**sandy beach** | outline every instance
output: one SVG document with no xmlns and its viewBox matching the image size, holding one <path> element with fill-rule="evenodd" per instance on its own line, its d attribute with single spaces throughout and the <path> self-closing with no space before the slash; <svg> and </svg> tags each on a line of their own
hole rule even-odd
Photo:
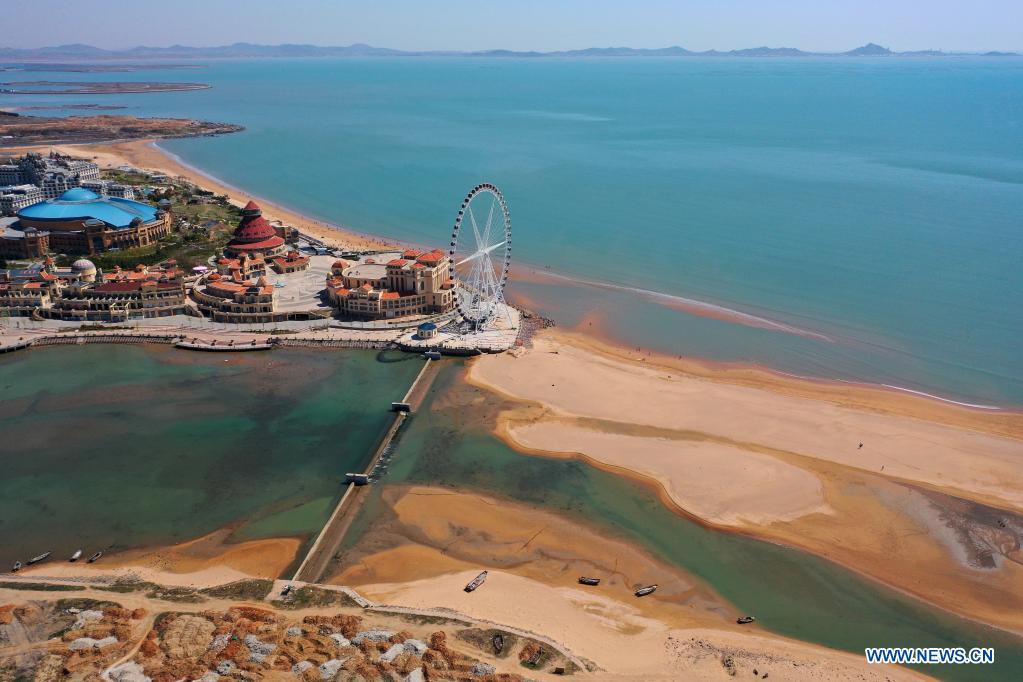
<svg viewBox="0 0 1023 682">
<path fill-rule="evenodd" d="M 47 153 L 52 149 L 72 156 L 88 158 L 104 168 L 115 168 L 128 165 L 186 179 L 198 186 L 218 194 L 226 195 L 232 203 L 241 206 L 254 198 L 260 205 L 266 218 L 271 221 L 281 221 L 297 228 L 304 233 L 312 235 L 337 248 L 352 249 L 371 249 L 396 247 L 395 243 L 311 218 L 302 214 L 231 186 L 182 163 L 174 157 L 160 149 L 153 140 L 136 140 L 127 142 L 75 145 L 52 145 L 11 149 L 4 152 L 16 154 L 32 151 Z"/>
<path fill-rule="evenodd" d="M 369 598 L 391 604 L 424 609 L 442 604 L 477 618 L 492 620 L 549 636 L 604 670 L 592 679 L 674 680 L 684 675 L 723 680 L 750 675 L 754 669 L 780 679 L 920 679 L 913 673 L 894 668 L 870 668 L 861 657 L 774 636 L 755 626 L 736 626 L 734 609 L 697 579 L 622 542 L 604 536 L 560 516 L 507 501 L 433 487 L 388 487 L 383 495 L 392 518 L 373 533 L 379 538 L 356 550 L 357 558 L 331 581 L 352 585 Z M 661 583 L 657 599 L 637 600 L 631 595 L 635 585 L 656 579 Z M 491 571 L 485 586 L 470 595 L 460 589 L 485 566 Z M 581 587 L 575 582 L 579 574 L 601 575 L 604 579 L 599 589 Z"/>
<path fill-rule="evenodd" d="M 544 333 L 531 350 L 479 358 L 470 365 L 469 382 L 517 401 L 520 407 L 505 410 L 498 419 L 497 433 L 517 449 L 541 456 L 576 457 L 618 474 L 655 484 L 665 504 L 704 523 L 766 538 L 818 554 L 946 609 L 1015 631 L 1023 630 L 1023 567 L 1020 563 L 1023 445 L 1017 435 L 1019 415 L 961 408 L 921 398 L 893 395 L 872 389 L 830 388 L 825 383 L 790 381 L 786 386 L 776 377 L 757 385 L 753 372 L 691 375 L 676 367 L 632 359 L 563 333 Z"/>
<path fill-rule="evenodd" d="M 225 542 L 233 529 L 222 529 L 196 539 L 164 548 L 129 550 L 104 557 L 94 564 L 59 562 L 44 563 L 23 569 L 22 575 L 60 578 L 97 579 L 106 578 L 140 580 L 164 585 L 202 588 L 220 585 L 247 578 L 277 578 L 294 559 L 302 542 L 295 538 L 277 538 L 236 543 Z"/>
</svg>

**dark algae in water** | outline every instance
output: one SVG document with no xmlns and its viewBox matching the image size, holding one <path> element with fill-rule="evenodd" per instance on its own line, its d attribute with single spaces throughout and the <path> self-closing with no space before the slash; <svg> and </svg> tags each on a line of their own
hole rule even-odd
<svg viewBox="0 0 1023 682">
<path fill-rule="evenodd" d="M 710 529 L 665 508 L 651 488 L 573 460 L 538 458 L 517 453 L 489 432 L 497 399 L 491 397 L 480 407 L 479 390 L 460 385 L 461 370 L 451 368 L 437 378 L 426 404 L 412 417 L 385 482 L 438 485 L 474 490 L 555 511 L 619 536 L 702 579 L 741 612 L 755 614 L 759 625 L 781 635 L 861 654 L 867 646 L 995 647 L 995 665 L 935 665 L 918 667 L 924 673 L 948 680 L 1023 680 L 1023 639 L 935 608 L 818 557 L 796 550 L 744 536 Z M 369 522 L 363 518 L 358 527 L 365 528 Z"/>
</svg>

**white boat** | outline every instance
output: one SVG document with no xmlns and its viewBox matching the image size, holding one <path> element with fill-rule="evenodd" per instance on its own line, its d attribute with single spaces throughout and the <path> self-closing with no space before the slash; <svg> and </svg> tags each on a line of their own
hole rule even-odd
<svg viewBox="0 0 1023 682">
<path fill-rule="evenodd" d="M 464 591 L 467 592 L 472 592 L 478 588 L 487 579 L 488 571 L 484 570 L 475 578 L 469 583 L 465 586 Z"/>
<path fill-rule="evenodd" d="M 642 587 L 636 590 L 635 595 L 637 597 L 642 597 L 650 594 L 654 592 L 658 587 L 657 583 L 649 586 Z"/>
<path fill-rule="evenodd" d="M 12 571 L 12 572 L 16 572 L 20 570 L 22 567 L 22 562 L 18 561 L 17 561 L 13 564 Z"/>
<path fill-rule="evenodd" d="M 81 549 L 80 549 L 75 552 L 74 553 L 69 559 L 70 562 L 74 562 L 78 560 L 82 556 L 83 552 Z"/>
<path fill-rule="evenodd" d="M 104 552 L 100 551 L 91 556 L 88 560 L 87 563 L 92 563 L 99 559 L 102 555 L 103 553 Z"/>
<path fill-rule="evenodd" d="M 44 560 L 50 556 L 51 552 L 47 551 L 42 554 L 35 557 L 29 560 L 26 564 L 31 565 L 40 562 Z"/>
</svg>

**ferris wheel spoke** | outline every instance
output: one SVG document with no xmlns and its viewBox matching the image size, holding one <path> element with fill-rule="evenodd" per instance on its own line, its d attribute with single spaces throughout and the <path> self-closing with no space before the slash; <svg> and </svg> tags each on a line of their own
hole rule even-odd
<svg viewBox="0 0 1023 682">
<path fill-rule="evenodd" d="M 490 242 L 491 229 L 494 215 L 494 208 L 496 203 L 496 199 L 495 197 L 491 204 L 483 234 L 483 241 L 482 248 L 487 248 Z"/>
<path fill-rule="evenodd" d="M 475 237 L 476 241 L 476 247 L 478 251 L 482 246 L 481 238 L 481 234 L 473 213 L 471 203 L 467 208 L 470 218 L 471 223 Z"/>
</svg>

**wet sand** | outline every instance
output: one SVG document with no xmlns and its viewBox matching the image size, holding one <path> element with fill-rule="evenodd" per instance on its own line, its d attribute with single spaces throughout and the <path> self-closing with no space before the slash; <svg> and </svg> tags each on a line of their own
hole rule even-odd
<svg viewBox="0 0 1023 682">
<path fill-rule="evenodd" d="M 519 401 L 521 407 L 504 411 L 498 419 L 498 434 L 517 449 L 534 455 L 581 458 L 599 467 L 655 485 L 666 505 L 711 526 L 736 531 L 804 549 L 958 614 L 1018 632 L 1023 630 L 1023 565 L 1020 560 L 1020 534 L 1013 530 L 1023 496 L 1023 445 L 1018 438 L 995 434 L 1015 433 L 1019 415 L 958 408 L 917 398 L 908 406 L 906 397 L 868 389 L 853 393 L 844 385 L 830 395 L 826 384 L 805 386 L 794 380 L 779 390 L 778 378 L 755 385 L 755 374 L 713 376 L 688 374 L 675 367 L 631 360 L 576 341 L 578 337 L 545 333 L 530 351 L 478 358 L 470 367 L 469 382 Z M 974 513 L 953 518 L 956 507 L 975 505 Z M 876 395 L 874 410 L 862 405 Z"/>
<path fill-rule="evenodd" d="M 297 538 L 279 538 L 230 543 L 225 541 L 234 529 L 219 530 L 191 541 L 163 548 L 133 550 L 105 556 L 94 564 L 61 562 L 53 561 L 24 569 L 22 574 L 62 578 L 96 579 L 109 577 L 147 581 L 168 586 L 210 587 L 248 578 L 262 578 L 275 579 L 293 562 L 301 544 Z"/>
<path fill-rule="evenodd" d="M 755 626 L 736 626 L 734 609 L 694 577 L 656 560 L 626 543 L 602 536 L 560 516 L 494 498 L 431 487 L 388 487 L 384 493 L 390 519 L 374 527 L 373 537 L 355 549 L 351 564 L 333 577 L 332 582 L 352 585 L 372 600 L 424 609 L 441 604 L 472 616 L 546 634 L 604 670 L 593 679 L 670 680 L 685 676 L 721 680 L 750 676 L 754 668 L 777 679 L 919 679 L 914 673 L 895 668 L 870 668 L 861 657 L 774 636 Z M 661 585 L 655 598 L 637 599 L 631 594 L 636 585 L 655 580 Z M 470 595 L 461 588 L 485 566 L 491 572 L 485 584 Z M 602 577 L 599 588 L 582 587 L 575 581 L 580 574 Z"/>
</svg>

